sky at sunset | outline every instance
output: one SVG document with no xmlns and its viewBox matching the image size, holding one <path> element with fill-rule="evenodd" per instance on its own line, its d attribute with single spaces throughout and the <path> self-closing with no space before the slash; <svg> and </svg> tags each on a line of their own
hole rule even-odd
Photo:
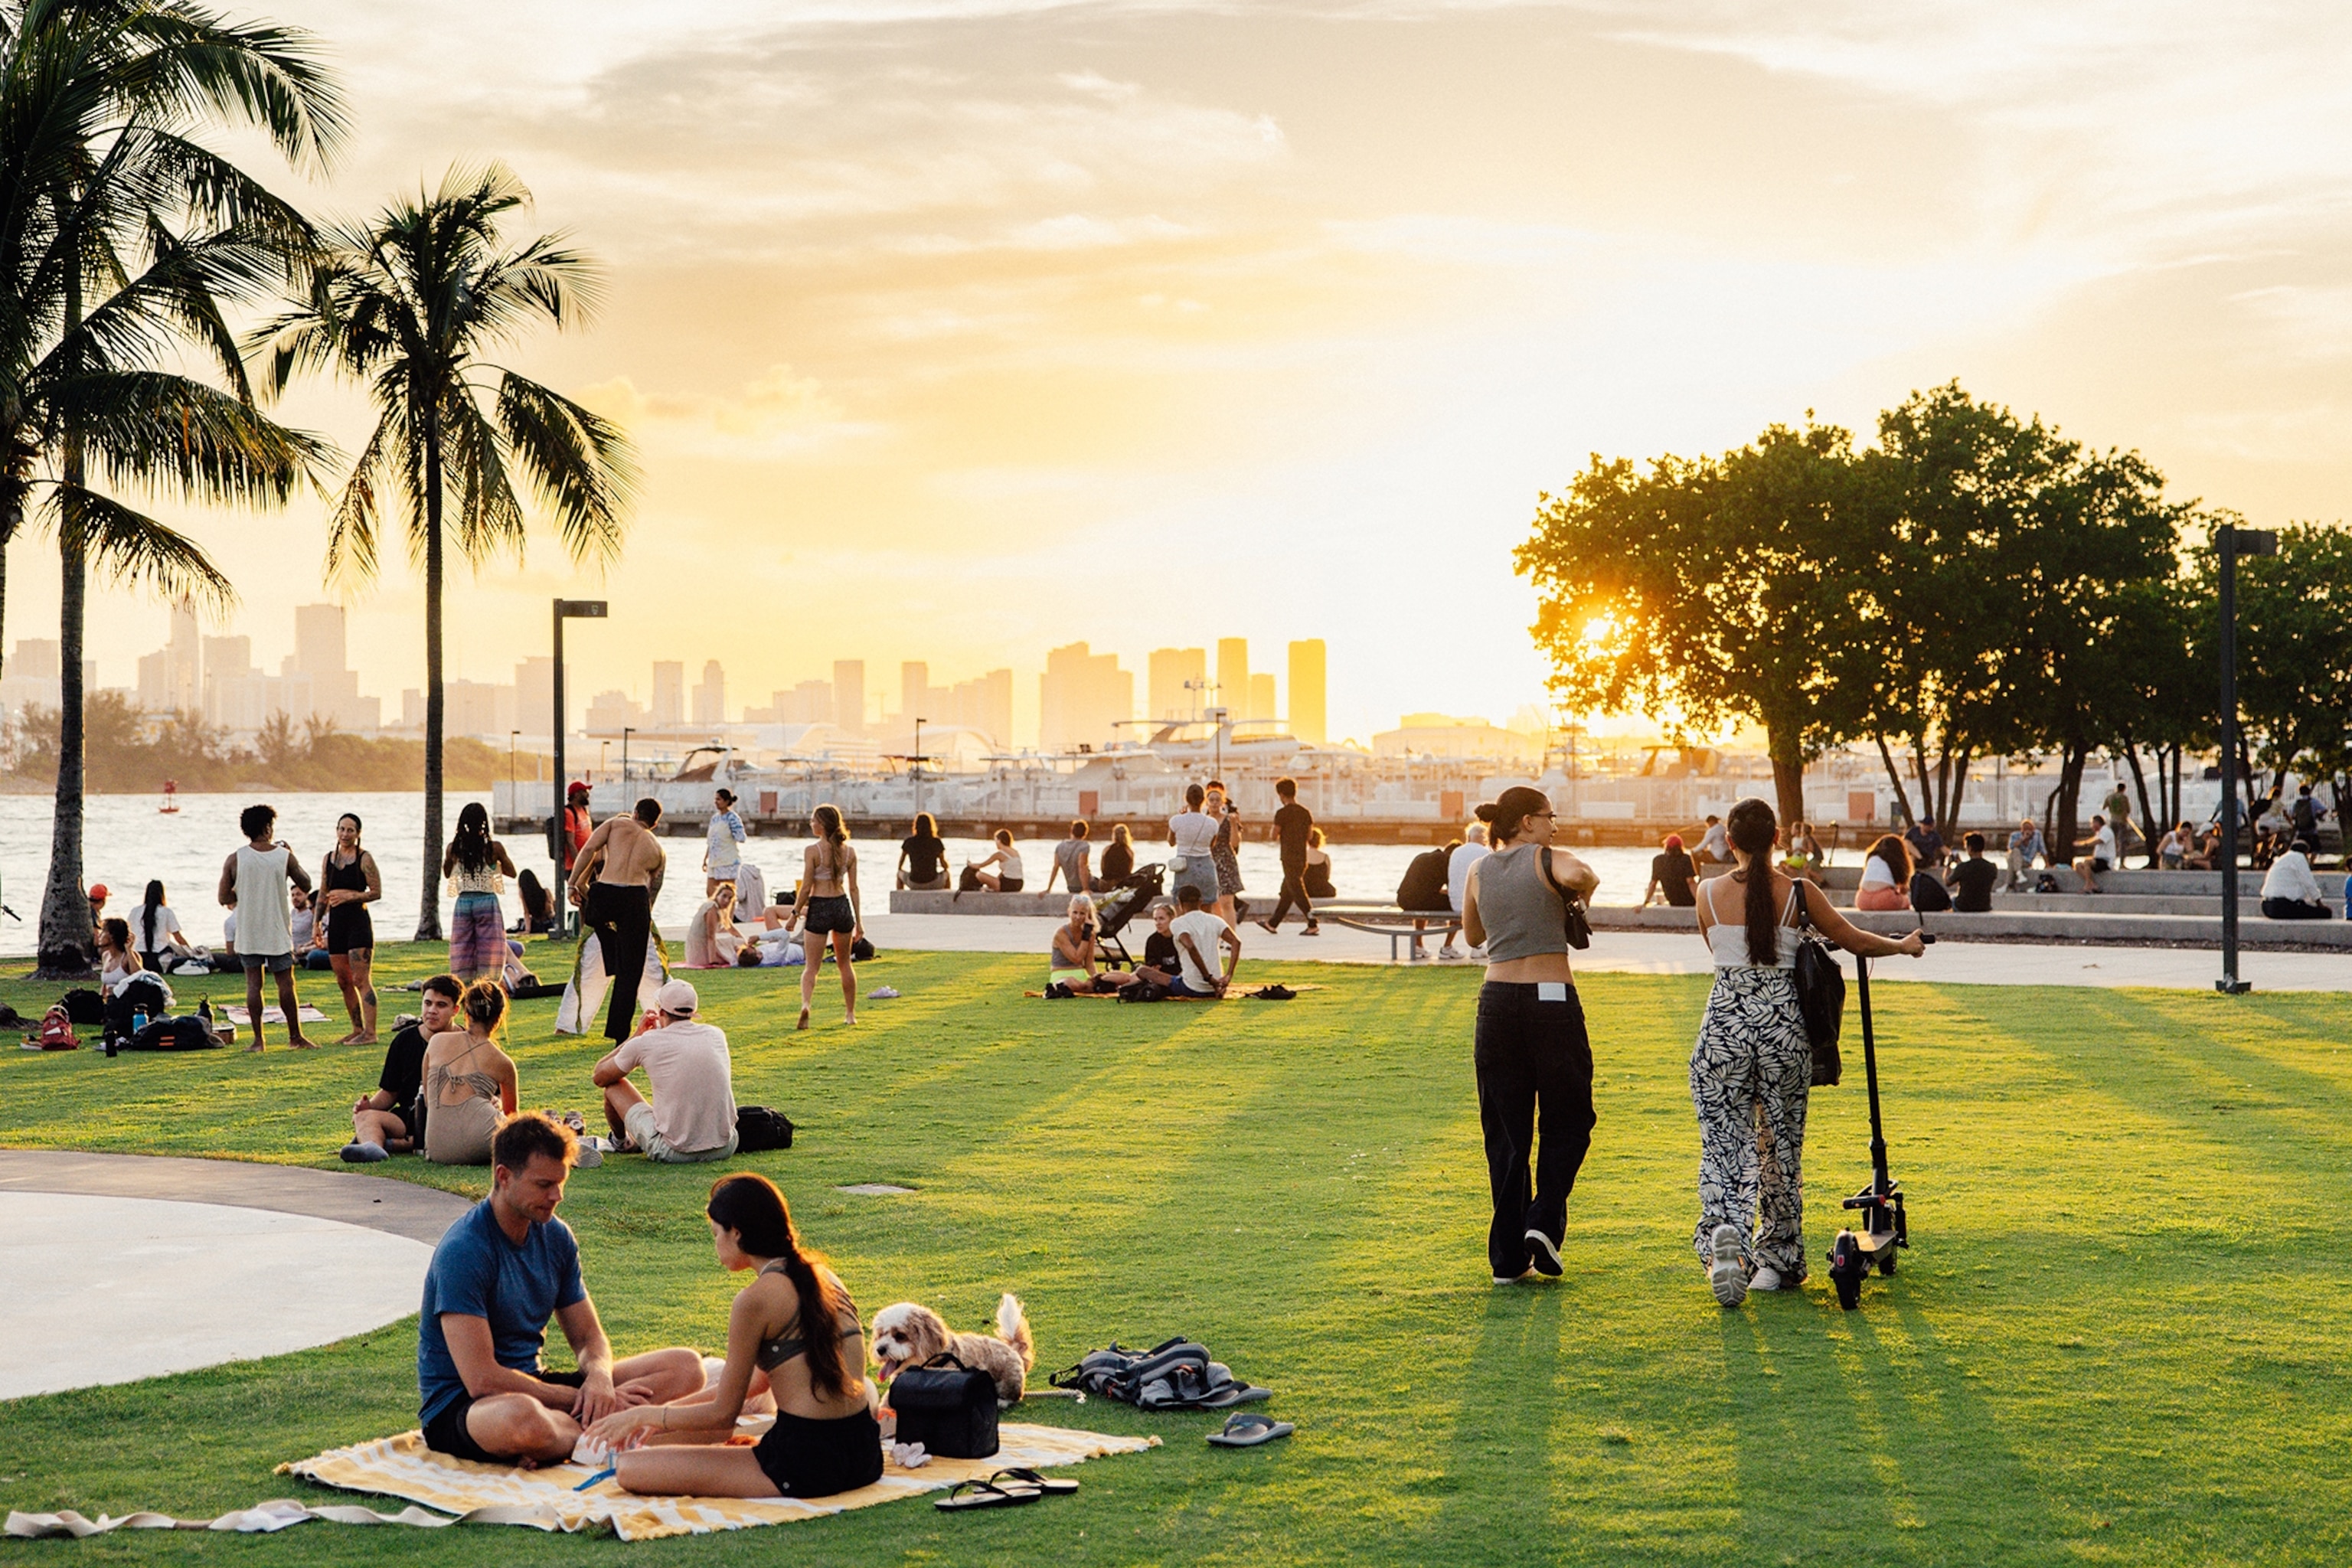
<svg viewBox="0 0 2352 1568">
<path fill-rule="evenodd" d="M 2342 87 L 2352 12 L 2330 5 L 2037 3 L 1283 4 L 519 0 L 279 0 L 258 10 L 321 35 L 346 74 L 358 134 L 330 181 L 270 176 L 321 215 L 354 215 L 460 160 L 503 159 L 537 194 L 531 226 L 566 229 L 608 269 L 604 311 L 589 331 L 521 342 L 509 362 L 628 424 L 647 479 L 624 563 L 603 582 L 572 580 L 551 542 L 452 586 L 451 674 L 498 679 L 546 644 L 551 594 L 609 595 L 615 617 L 572 638 L 574 690 L 650 692 L 650 659 L 723 660 L 732 707 L 862 657 L 872 692 L 919 657 L 940 684 L 1010 664 L 1029 721 L 1045 649 L 1082 639 L 1138 672 L 1149 649 L 1247 635 L 1261 669 L 1295 637 L 1328 639 L 1332 735 L 1368 736 L 1414 709 L 1505 716 L 1542 693 L 1530 593 L 1508 561 L 1538 501 L 1598 453 L 1719 449 L 1809 410 L 1859 429 L 1912 389 L 1953 379 L 2095 444 L 2139 447 L 2189 495 L 2272 522 L 2341 517 L 2352 463 L 2352 95 Z M 290 647 L 289 605 L 321 597 L 322 510 L 194 517 L 244 595 L 234 623 L 269 664 Z M 350 600 L 355 663 L 390 713 L 422 676 L 421 592 L 400 563 Z M 103 684 L 126 685 L 164 631 L 159 605 L 120 591 L 94 598 L 90 639 Z M 10 562 L 5 637 L 56 635 L 54 552 L 35 539 Z M 292 397 L 286 416 L 355 448 L 368 419 L 358 395 L 320 384 Z"/>
</svg>

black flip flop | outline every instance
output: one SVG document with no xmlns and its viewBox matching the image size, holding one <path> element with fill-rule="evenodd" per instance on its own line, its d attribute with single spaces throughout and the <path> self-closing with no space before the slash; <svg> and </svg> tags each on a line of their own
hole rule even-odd
<svg viewBox="0 0 2352 1568">
<path fill-rule="evenodd" d="M 1080 1483 L 1076 1479 L 1046 1477 L 1035 1469 L 1024 1467 L 999 1470 L 989 1478 L 990 1484 L 1010 1482 L 1017 1489 L 1033 1489 L 1046 1496 L 1061 1496 L 1073 1494 L 1080 1489 Z"/>
<path fill-rule="evenodd" d="M 935 1500 L 935 1508 L 940 1510 L 964 1510 L 1019 1506 L 1035 1502 L 1043 1495 L 1042 1491 L 1026 1488 L 1004 1488 L 987 1480 L 958 1482 L 946 1496 Z"/>
<path fill-rule="evenodd" d="M 1207 1435 L 1206 1441 L 1213 1446 L 1236 1447 L 1258 1446 L 1291 1435 L 1295 1429 L 1293 1424 L 1276 1420 L 1254 1412 L 1238 1412 L 1229 1417 L 1221 1431 Z"/>
</svg>

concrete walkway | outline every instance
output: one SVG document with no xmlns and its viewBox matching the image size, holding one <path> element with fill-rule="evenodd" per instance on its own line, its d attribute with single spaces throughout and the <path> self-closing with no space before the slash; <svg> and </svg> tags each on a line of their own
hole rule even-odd
<svg viewBox="0 0 2352 1568">
<path fill-rule="evenodd" d="M 2221 971 L 2218 952 L 2176 948 L 1951 942 L 1934 945 L 1923 960 L 1885 960 L 1874 969 L 1874 978 L 1969 984 L 2161 987 L 2209 991 Z M 867 918 L 868 937 L 882 949 L 1032 953 L 1037 957 L 1041 983 L 1052 928 L 1040 920 L 1020 916 L 872 914 Z M 1710 968 L 1710 959 L 1694 931 L 1598 931 L 1591 949 L 1573 957 L 1577 969 L 1597 972 L 1699 973 Z M 1245 963 L 1254 959 L 1386 963 L 1391 945 L 1386 936 L 1326 924 L 1321 937 L 1304 939 L 1293 925 L 1272 936 L 1252 925 L 1241 929 Z M 2241 954 L 2240 974 L 2261 990 L 2352 992 L 2352 952 L 2248 952 Z M 1150 928 L 1142 924 L 1124 933 L 1132 951 L 1139 952 Z M 1439 932 L 1432 931 L 1428 948 L 1434 953 Z"/>
<path fill-rule="evenodd" d="M 0 1150 L 0 1255 L 8 1258 L 9 1288 L 0 1293 L 0 1399 L 119 1383 L 306 1349 L 382 1327 L 415 1312 L 433 1242 L 469 1205 L 465 1199 L 408 1184 L 326 1172 L 218 1161 Z"/>
</svg>

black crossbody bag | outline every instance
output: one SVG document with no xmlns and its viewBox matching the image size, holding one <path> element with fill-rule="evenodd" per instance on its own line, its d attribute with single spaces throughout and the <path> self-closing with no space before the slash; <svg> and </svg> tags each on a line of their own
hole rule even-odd
<svg viewBox="0 0 2352 1568">
<path fill-rule="evenodd" d="M 1534 847 L 1538 853 L 1538 865 L 1545 880 L 1560 899 L 1563 906 L 1565 940 L 1570 947 L 1580 951 L 1589 949 L 1592 936 L 1586 904 L 1582 898 L 1559 882 L 1552 870 L 1549 860 L 1549 846 L 1538 844 Z"/>
<path fill-rule="evenodd" d="M 1811 925 L 1808 900 L 1801 881 L 1797 893 L 1798 924 L 1790 934 L 1796 944 L 1793 981 L 1811 1051 L 1811 1086 L 1835 1087 L 1843 1075 L 1839 1042 L 1846 988 L 1843 967 L 1832 946 Z"/>
<path fill-rule="evenodd" d="M 888 1402 L 897 1417 L 895 1440 L 901 1443 L 921 1443 L 929 1453 L 945 1458 L 986 1458 L 999 1450 L 999 1406 L 995 1383 L 988 1373 L 970 1368 L 951 1354 L 944 1352 L 918 1366 L 900 1371 L 889 1385 Z"/>
</svg>

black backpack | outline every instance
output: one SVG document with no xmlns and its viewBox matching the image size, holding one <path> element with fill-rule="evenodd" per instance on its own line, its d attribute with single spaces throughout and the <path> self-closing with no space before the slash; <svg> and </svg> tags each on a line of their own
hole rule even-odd
<svg viewBox="0 0 2352 1568">
<path fill-rule="evenodd" d="M 219 1048 L 222 1041 L 206 1026 L 205 1019 L 194 1015 L 154 1018 L 125 1042 L 123 1048 L 141 1051 L 170 1051 Z"/>
<path fill-rule="evenodd" d="M 735 1122 L 739 1152 L 752 1152 L 791 1148 L 794 1129 L 793 1123 L 778 1110 L 763 1106 L 739 1106 Z"/>
<path fill-rule="evenodd" d="M 1931 872 L 1923 868 L 1913 875 L 1909 889 L 1913 910 L 1926 912 L 1949 911 L 1954 906 L 1945 884 Z"/>
<path fill-rule="evenodd" d="M 1227 1366 L 1212 1361 L 1204 1346 L 1179 1336 L 1146 1352 L 1129 1350 L 1115 1343 L 1104 1350 L 1088 1353 L 1076 1364 L 1049 1375 L 1051 1384 L 1133 1405 L 1141 1409 L 1219 1409 L 1271 1397 L 1271 1390 L 1236 1380 Z"/>
</svg>

